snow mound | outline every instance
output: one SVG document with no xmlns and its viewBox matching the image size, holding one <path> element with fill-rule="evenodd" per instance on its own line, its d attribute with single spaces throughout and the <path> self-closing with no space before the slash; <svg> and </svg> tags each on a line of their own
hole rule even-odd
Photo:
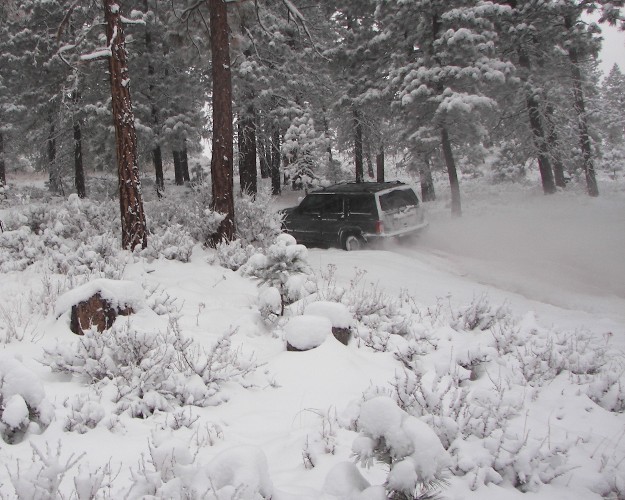
<svg viewBox="0 0 625 500">
<path fill-rule="evenodd" d="M 346 306 L 337 302 L 323 301 L 310 303 L 304 310 L 304 314 L 324 317 L 330 320 L 334 328 L 339 328 L 346 329 L 351 327 L 354 323 L 354 319 Z"/>
<path fill-rule="evenodd" d="M 285 327 L 285 340 L 293 347 L 300 350 L 308 350 L 320 346 L 328 336 L 332 334 L 332 324 L 330 320 L 322 316 L 306 315 L 292 317 Z"/>
<path fill-rule="evenodd" d="M 79 303 L 87 300 L 94 295 L 98 294 L 110 303 L 112 307 L 122 309 L 128 307 L 132 308 L 135 312 L 143 308 L 145 304 L 145 297 L 143 289 L 136 282 L 125 280 L 112 280 L 103 278 L 94 280 L 67 292 L 60 296 L 57 300 L 55 310 L 56 317 L 60 316 L 71 309 L 71 307 Z"/>
</svg>

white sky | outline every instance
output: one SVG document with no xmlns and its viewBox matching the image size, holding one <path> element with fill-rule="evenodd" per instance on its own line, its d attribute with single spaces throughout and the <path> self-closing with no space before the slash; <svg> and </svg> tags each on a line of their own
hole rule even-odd
<svg viewBox="0 0 625 500">
<path fill-rule="evenodd" d="M 622 72 L 625 72 L 625 32 L 621 31 L 614 27 L 606 25 L 600 25 L 602 30 L 603 39 L 603 46 L 600 55 L 601 62 L 600 66 L 605 75 L 607 74 L 615 63 L 618 64 Z"/>
</svg>

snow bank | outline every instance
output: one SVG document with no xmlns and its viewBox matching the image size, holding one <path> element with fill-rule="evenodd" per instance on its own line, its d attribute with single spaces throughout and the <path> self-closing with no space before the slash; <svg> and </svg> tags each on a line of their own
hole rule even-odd
<svg viewBox="0 0 625 500">
<path fill-rule="evenodd" d="M 304 314 L 324 317 L 330 320 L 334 328 L 340 328 L 347 329 L 354 325 L 354 319 L 346 306 L 337 302 L 321 301 L 310 303 L 304 310 Z"/>
</svg>

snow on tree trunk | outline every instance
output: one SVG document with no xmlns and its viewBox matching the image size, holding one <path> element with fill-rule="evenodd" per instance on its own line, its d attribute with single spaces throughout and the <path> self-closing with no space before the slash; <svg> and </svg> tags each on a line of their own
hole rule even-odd
<svg viewBox="0 0 625 500">
<path fill-rule="evenodd" d="M 551 194 L 556 191 L 556 187 L 553 172 L 549 158 L 549 153 L 540 114 L 540 109 L 538 99 L 533 90 L 528 82 L 526 82 L 527 86 L 526 93 L 526 103 L 533 140 L 537 153 L 537 157 L 544 194 Z M 523 47 L 519 47 L 517 50 L 520 66 L 525 69 L 529 75 L 531 72 L 531 65 L 529 57 Z"/>
<path fill-rule="evenodd" d="M 271 175 L 272 195 L 279 195 L 281 192 L 281 178 L 280 173 L 281 151 L 281 139 L 279 126 L 276 122 L 272 127 L 271 152 Z"/>
<path fill-rule="evenodd" d="M 588 128 L 582 84 L 582 76 L 579 65 L 579 59 L 577 51 L 574 47 L 569 47 L 568 54 L 571 65 L 571 69 L 573 85 L 574 102 L 574 106 L 577 117 L 579 133 L 579 140 L 582 153 L 583 162 L 588 194 L 593 197 L 597 197 L 599 194 L 592 155 L 590 138 Z"/>
<path fill-rule="evenodd" d="M 208 0 L 209 12 L 210 38 L 212 62 L 212 114 L 213 128 L 211 169 L 212 191 L 212 210 L 221 213 L 225 216 L 217 231 L 211 238 L 210 244 L 215 247 L 219 242 L 232 240 L 234 235 L 233 163 L 233 126 L 231 69 L 229 49 L 229 30 L 227 16 L 227 7 L 224 0 Z"/>
<path fill-rule="evenodd" d="M 49 175 L 49 190 L 54 193 L 58 193 L 61 188 L 61 184 L 60 173 L 56 158 L 56 130 L 54 122 L 54 117 L 51 110 L 48 115 L 48 120 L 49 130 L 47 140 L 47 156 Z"/>
<path fill-rule="evenodd" d="M 6 172 L 4 154 L 4 139 L 2 131 L 0 129 L 0 187 L 4 187 L 6 184 Z"/>
<path fill-rule="evenodd" d="M 355 172 L 355 179 L 357 183 L 363 182 L 364 178 L 363 155 L 363 135 L 361 117 L 359 111 L 354 108 L 353 113 L 354 137 L 354 150 Z"/>
<path fill-rule="evenodd" d="M 549 148 L 553 162 L 553 169 L 556 187 L 566 188 L 566 182 L 564 172 L 564 168 L 558 148 L 558 136 L 554 119 L 553 118 L 554 109 L 552 104 L 548 103 L 545 110 L 545 116 L 548 127 L 547 138 Z"/>
<path fill-rule="evenodd" d="M 257 166 L 256 161 L 257 151 L 255 110 L 253 106 L 248 106 L 246 110 L 239 116 L 238 132 L 239 144 L 239 170 L 241 191 L 255 196 L 257 192 Z"/>
<path fill-rule="evenodd" d="M 118 170 L 119 193 L 122 231 L 122 248 L 132 250 L 139 244 L 144 249 L 147 245 L 147 237 L 146 222 L 142 199 L 137 158 L 137 143 L 131 97 L 129 87 L 129 79 L 125 41 L 119 6 L 114 0 L 103 0 L 106 28 L 107 44 L 110 48 L 109 70 L 113 119 L 116 136 L 116 147 Z"/>
<path fill-rule="evenodd" d="M 154 76 L 155 70 L 152 61 L 152 34 L 146 22 L 145 40 L 147 64 L 148 82 L 148 93 L 147 97 L 150 103 L 150 112 L 155 131 L 158 130 L 159 120 L 159 115 L 154 96 Z M 152 150 L 152 160 L 155 171 L 156 191 L 159 198 L 164 190 L 164 180 L 161 148 L 157 137 L 155 145 Z M 146 14 L 149 12 L 148 0 L 144 0 L 143 6 Z"/>
<path fill-rule="evenodd" d="M 448 173 L 451 191 L 451 212 L 453 216 L 462 216 L 460 193 L 458 177 L 450 141 L 447 129 L 443 126 L 441 129 L 441 138 L 443 153 Z"/>
<path fill-rule="evenodd" d="M 80 122 L 76 121 L 73 126 L 74 150 L 74 159 L 75 181 L 75 187 L 79 198 L 85 198 L 86 196 L 85 177 L 83 159 L 82 150 L 82 134 Z"/>
</svg>

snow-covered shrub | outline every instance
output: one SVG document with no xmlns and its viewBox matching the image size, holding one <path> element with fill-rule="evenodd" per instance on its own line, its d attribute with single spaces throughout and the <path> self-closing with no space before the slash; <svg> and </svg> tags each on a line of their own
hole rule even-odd
<svg viewBox="0 0 625 500">
<path fill-rule="evenodd" d="M 462 308 L 456 313 L 451 312 L 453 316 L 451 326 L 457 330 L 467 330 L 469 331 L 477 329 L 484 330 L 488 329 L 495 325 L 498 321 L 509 315 L 509 309 L 505 303 L 494 310 L 485 294 L 478 297 L 474 297 L 472 301 L 469 305 Z"/>
<path fill-rule="evenodd" d="M 519 182 L 524 180 L 527 172 L 527 168 L 526 164 L 528 159 L 526 148 L 516 140 L 512 139 L 504 143 L 500 146 L 492 148 L 493 155 L 490 159 L 491 169 L 491 182 L 495 184 L 506 182 Z"/>
<path fill-rule="evenodd" d="M 244 246 L 244 244 L 240 239 L 236 239 L 230 242 L 224 241 L 218 243 L 215 249 L 216 253 L 214 262 L 217 263 L 223 267 L 233 270 L 237 270 L 246 263 L 253 254 L 257 252 L 257 249 L 251 245 Z"/>
<path fill-rule="evenodd" d="M 282 231 L 282 216 L 274 207 L 272 198 L 268 191 L 260 190 L 255 196 L 243 193 L 235 199 L 236 238 L 241 240 L 243 248 L 250 245 L 256 248 L 264 249 L 273 243 Z"/>
<path fill-rule="evenodd" d="M 363 477 L 356 465 L 350 462 L 340 462 L 333 467 L 328 474 L 324 482 L 323 490 L 325 494 L 330 495 L 338 499 L 344 499 L 351 498 L 356 499 L 360 498 L 364 500 L 387 500 L 387 493 L 383 485 L 371 486 L 369 482 Z"/>
<path fill-rule="evenodd" d="M 63 497 L 59 489 L 64 476 L 83 458 L 84 454 L 77 456 L 72 454 L 66 459 L 61 459 L 61 445 L 58 443 L 55 450 L 48 442 L 44 451 L 32 443 L 32 460 L 22 462 L 18 459 L 17 466 L 8 468 L 11 483 L 19 500 L 46 500 Z"/>
<path fill-rule="evenodd" d="M 314 411 L 321 419 L 320 429 L 312 435 L 308 435 L 302 453 L 304 464 L 307 469 L 314 468 L 319 460 L 319 457 L 325 454 L 334 454 L 337 447 L 337 432 L 339 425 L 336 413 L 332 408 L 326 411 Z"/>
<path fill-rule="evenodd" d="M 245 377 L 256 369 L 257 365 L 253 357 L 243 357 L 239 349 L 233 347 L 229 335 L 222 336 L 208 351 L 183 336 L 173 321 L 165 333 L 140 331 L 128 324 L 118 325 L 99 333 L 93 329 L 88 330 L 71 344 L 57 343 L 56 347 L 46 350 L 42 362 L 55 371 L 79 375 L 90 383 L 104 385 L 113 384 L 115 391 L 116 413 L 128 412 L 133 417 L 147 417 L 157 410 L 170 411 L 181 405 L 205 406 L 220 403 L 219 394 L 222 385 L 225 381 L 242 383 Z"/>
<path fill-rule="evenodd" d="M 296 294 L 293 277 L 308 276 L 311 272 L 308 262 L 308 252 L 305 246 L 297 244 L 292 236 L 285 234 L 280 234 L 276 239 L 275 243 L 266 249 L 266 254 L 258 253 L 252 255 L 248 261 L 241 269 L 244 274 L 259 280 L 260 284 L 278 289 L 282 300 L 282 314 L 284 306 L 293 302 Z M 305 285 L 305 280 L 298 280 L 298 283 Z M 297 295 L 301 296 L 303 290 L 297 290 Z"/>
<path fill-rule="evenodd" d="M 250 446 L 240 446 L 224 450 L 205 465 L 198 463 L 197 456 L 191 453 L 192 446 L 183 440 L 169 436 L 155 438 L 154 443 L 150 443 L 150 456 L 147 462 L 142 463 L 139 469 L 132 471 L 132 484 L 126 496 L 128 498 L 145 498 L 166 499 L 201 498 L 209 500 L 235 499 L 241 500 L 271 499 L 273 492 L 273 485 L 269 475 L 266 457 L 260 449 Z"/>
<path fill-rule="evenodd" d="M 159 283 L 152 284 L 145 282 L 142 286 L 145 292 L 146 298 L 146 304 L 158 315 L 168 315 L 175 318 L 179 315 L 181 306 L 178 305 L 178 298 L 171 296 Z"/>
<path fill-rule="evenodd" d="M 83 434 L 89 430 L 95 428 L 98 424 L 105 416 L 105 411 L 103 407 L 99 402 L 94 400 L 87 394 L 78 394 L 65 402 L 65 406 L 68 410 L 65 421 L 64 430 L 70 432 L 76 432 Z"/>
<path fill-rule="evenodd" d="M 444 481 L 445 473 L 452 461 L 434 431 L 424 422 L 400 409 L 391 398 L 384 396 L 377 396 L 362 403 L 355 425 L 360 434 L 352 443 L 352 451 L 362 466 L 370 466 L 375 459 L 389 465 L 389 471 L 385 484 L 388 495 L 392 498 L 418 499 L 430 495 L 439 488 Z"/>
<path fill-rule="evenodd" d="M 193 240 L 204 245 L 217 230 L 225 215 L 210 210 L 211 191 L 210 186 L 199 185 L 194 187 L 193 191 L 186 193 L 184 197 L 168 196 L 145 203 L 145 208 L 148 219 L 148 226 L 152 234 L 164 233 L 169 228 L 175 225 L 180 225 L 186 230 Z"/>
<path fill-rule="evenodd" d="M 46 398 L 43 385 L 37 376 L 23 365 L 19 360 L 5 353 L 0 353 L 0 438 L 9 443 L 18 443 L 27 432 L 40 433 L 51 421 L 53 417 L 53 407 Z"/>
<path fill-rule="evenodd" d="M 195 243 L 186 230 L 179 224 L 174 224 L 161 231 L 149 235 L 147 248 L 140 251 L 140 255 L 149 258 L 155 259 L 161 257 L 170 260 L 177 260 L 181 262 L 189 262 L 193 247 Z"/>
</svg>

